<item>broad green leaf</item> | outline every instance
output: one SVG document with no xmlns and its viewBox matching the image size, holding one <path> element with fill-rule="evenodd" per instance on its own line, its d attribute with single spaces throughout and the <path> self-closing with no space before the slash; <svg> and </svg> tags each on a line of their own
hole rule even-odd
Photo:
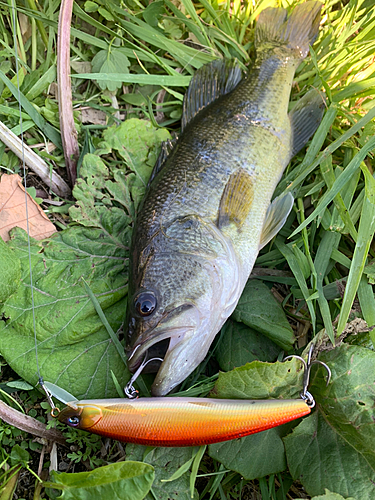
<svg viewBox="0 0 375 500">
<path fill-rule="evenodd" d="M 286 461 L 284 447 L 281 437 L 285 434 L 285 429 L 283 425 L 278 427 L 239 439 L 221 443 L 214 444 L 209 446 L 209 455 L 223 464 L 226 468 L 237 472 L 244 478 L 249 480 L 280 472 L 286 469 Z"/>
<path fill-rule="evenodd" d="M 48 381 L 56 384 L 74 394 L 77 398 L 90 397 L 116 397 L 117 393 L 110 374 L 111 369 L 121 384 L 127 383 L 128 373 L 84 288 L 81 277 L 85 279 L 96 296 L 112 328 L 117 331 L 123 320 L 125 308 L 127 257 L 125 250 L 104 231 L 80 226 L 67 229 L 44 241 L 31 240 L 31 264 L 33 273 L 35 316 L 38 355 L 41 374 Z M 19 229 L 15 229 L 9 245 L 21 263 L 21 280 L 19 288 L 3 305 L 2 313 L 7 320 L 0 323 L 0 352 L 12 368 L 26 381 L 35 386 L 38 379 L 35 350 L 28 253 L 26 233 Z"/>
<path fill-rule="evenodd" d="M 51 472 L 51 482 L 47 486 L 62 490 L 61 495 L 57 498 L 63 500 L 133 500 L 142 500 L 149 491 L 154 479 L 154 470 L 150 465 L 142 462 L 127 461 L 125 462 L 113 463 L 88 472 L 68 473 L 59 473 L 55 471 Z"/>
<path fill-rule="evenodd" d="M 80 173 L 81 177 L 77 179 L 73 194 L 76 200 L 76 204 L 70 208 L 69 212 L 72 219 L 84 226 L 98 228 L 102 229 L 113 242 L 120 247 L 127 248 L 130 244 L 130 238 L 131 230 L 130 225 L 133 220 L 133 209 L 128 186 L 129 179 L 125 177 L 124 172 L 120 170 L 115 173 L 115 177 L 119 181 L 116 189 L 118 192 L 114 199 L 122 205 L 117 206 L 113 203 L 110 190 L 114 184 L 109 178 L 110 174 L 104 163 L 98 156 L 91 154 L 86 154 L 84 158 Z"/>
<path fill-rule="evenodd" d="M 129 60 L 123 51 L 121 47 L 108 46 L 108 50 L 101 50 L 95 55 L 92 61 L 92 73 L 101 73 L 105 74 L 118 73 L 126 74 L 130 64 Z M 97 83 L 102 90 L 108 89 L 109 91 L 113 92 L 120 88 L 124 81 L 116 81 L 112 78 L 110 79 L 98 79 Z"/>
<path fill-rule="evenodd" d="M 222 370 L 227 371 L 255 360 L 274 362 L 280 351 L 280 347 L 276 346 L 269 338 L 241 323 L 229 319 L 224 326 L 220 342 L 215 352 L 215 356 Z"/>
<path fill-rule="evenodd" d="M 310 495 L 321 495 L 326 488 L 345 497 L 352 496 L 359 499 L 373 498 L 375 494 L 375 453 L 373 445 L 375 437 L 374 383 L 375 377 L 375 352 L 369 349 L 352 345 L 343 344 L 331 351 L 323 353 L 319 359 L 327 363 L 332 371 L 331 384 L 326 388 L 319 368 L 309 389 L 317 401 L 317 410 L 297 427 L 292 434 L 284 439 L 289 467 L 294 478 L 299 478 Z"/>
<path fill-rule="evenodd" d="M 334 493 L 330 491 L 327 489 L 325 489 L 325 494 L 313 497 L 312 500 L 357 500 L 353 497 L 344 497 L 336 493 Z"/>
<path fill-rule="evenodd" d="M 113 21 L 115 20 L 113 16 L 112 16 L 110 12 L 103 7 L 99 7 L 98 12 L 108 21 Z"/>
<path fill-rule="evenodd" d="M 374 483 L 375 479 L 374 471 L 363 456 L 357 453 L 353 447 L 334 430 L 326 421 L 320 412 L 316 412 L 303 420 L 294 430 L 292 434 L 284 438 L 289 469 L 293 477 L 300 480 L 310 495 L 319 495 L 323 493 L 325 488 L 339 493 L 345 497 L 355 495 L 354 499 L 369 499 L 374 497 L 375 491 Z"/>
<path fill-rule="evenodd" d="M 142 15 L 147 24 L 148 24 L 153 27 L 157 27 L 159 19 L 165 11 L 164 5 L 164 1 L 162 0 L 158 0 L 152 2 L 143 10 Z"/>
<path fill-rule="evenodd" d="M 288 399 L 297 397 L 302 388 L 302 384 L 303 370 L 301 362 L 295 359 L 281 363 L 279 362 L 273 363 L 269 363 L 257 361 L 252 362 L 226 373 L 220 371 L 218 379 L 211 394 L 213 397 L 241 399 L 260 399 L 279 398 Z"/>
<path fill-rule="evenodd" d="M 291 348 L 295 340 L 293 332 L 280 305 L 273 296 L 268 287 L 258 280 L 249 280 L 232 316 L 234 320 L 244 323 L 253 329 L 265 335 L 278 345 L 287 350 Z"/>
<path fill-rule="evenodd" d="M 1 264 L 0 269 L 0 281 L 1 285 L 0 290 L 0 303 L 1 303 L 8 299 L 17 290 L 20 285 L 21 273 L 21 263 L 16 253 L 12 251 L 6 243 L 0 238 L 0 260 Z"/>
<path fill-rule="evenodd" d="M 160 128 L 155 128 L 148 120 L 128 119 L 119 126 L 107 129 L 103 134 L 105 143 L 100 144 L 110 150 L 115 150 L 125 162 L 126 166 L 137 175 L 137 184 L 138 188 L 145 188 L 159 154 L 161 143 L 171 138 L 170 134 L 166 129 Z"/>
<path fill-rule="evenodd" d="M 16 380 L 14 381 L 9 382 L 6 384 L 8 388 L 9 387 L 14 388 L 18 390 L 31 390 L 35 388 L 23 380 Z"/>
<path fill-rule="evenodd" d="M 17 444 L 12 447 L 12 450 L 10 456 L 11 464 L 14 465 L 20 463 L 21 463 L 25 466 L 28 462 L 30 460 L 30 456 L 27 450 L 23 449 L 20 445 Z"/>
<path fill-rule="evenodd" d="M 128 444 L 126 447 L 127 460 L 141 460 L 144 462 L 152 464 L 155 470 L 155 480 L 152 486 L 152 494 L 150 493 L 146 496 L 146 500 L 191 500 L 189 475 L 186 473 L 180 476 L 176 480 L 169 482 L 162 482 L 162 480 L 170 479 L 175 472 L 196 454 L 197 448 L 158 448 L 150 449 L 140 445 Z M 194 500 L 199 499 L 196 490 L 194 494 Z"/>
<path fill-rule="evenodd" d="M 96 12 L 97 11 L 99 7 L 96 3 L 89 0 L 87 0 L 84 5 L 84 9 L 86 13 Z"/>
</svg>

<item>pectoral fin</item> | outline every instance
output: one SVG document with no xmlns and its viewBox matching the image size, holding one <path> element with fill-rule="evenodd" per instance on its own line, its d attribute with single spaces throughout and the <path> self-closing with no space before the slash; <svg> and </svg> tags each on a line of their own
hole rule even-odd
<svg viewBox="0 0 375 500">
<path fill-rule="evenodd" d="M 254 192 L 253 187 L 253 181 L 251 176 L 245 169 L 240 169 L 229 177 L 228 183 L 226 185 L 223 192 L 219 208 L 217 225 L 220 230 L 223 226 L 233 223 L 238 227 L 240 227 L 246 219 L 252 205 Z"/>
<path fill-rule="evenodd" d="M 288 216 L 293 206 L 294 199 L 290 192 L 284 196 L 275 198 L 268 208 L 262 231 L 260 243 L 259 250 L 261 249 L 278 233 L 285 223 Z"/>
<path fill-rule="evenodd" d="M 319 91 L 312 89 L 302 98 L 289 114 L 292 131 L 292 148 L 291 157 L 298 153 L 306 144 L 307 142 L 317 129 L 323 117 L 325 106 L 325 100 L 323 96 Z"/>
</svg>

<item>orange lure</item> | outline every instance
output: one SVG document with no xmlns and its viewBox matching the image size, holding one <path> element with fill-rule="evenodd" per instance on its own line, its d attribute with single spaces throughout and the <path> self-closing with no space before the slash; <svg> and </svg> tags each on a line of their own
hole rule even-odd
<svg viewBox="0 0 375 500">
<path fill-rule="evenodd" d="M 71 404 L 77 408 L 68 407 L 61 411 L 58 418 L 67 425 L 121 441 L 152 446 L 191 446 L 209 444 L 234 439 L 265 430 L 285 423 L 311 413 L 309 405 L 303 399 L 289 400 L 233 400 L 202 398 L 162 398 L 142 398 L 135 400 L 116 399 L 75 401 Z"/>
</svg>

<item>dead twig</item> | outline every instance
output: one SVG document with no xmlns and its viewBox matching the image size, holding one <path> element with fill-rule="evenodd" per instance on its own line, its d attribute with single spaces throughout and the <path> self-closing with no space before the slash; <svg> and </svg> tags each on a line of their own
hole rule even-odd
<svg viewBox="0 0 375 500">
<path fill-rule="evenodd" d="M 0 401 L 0 418 L 5 422 L 21 430 L 29 433 L 35 436 L 41 437 L 51 441 L 53 441 L 64 446 L 68 447 L 65 439 L 62 433 L 56 429 L 47 429 L 46 425 L 41 422 L 10 407 L 2 401 Z"/>
<path fill-rule="evenodd" d="M 31 149 L 28 145 L 22 143 L 21 139 L 15 135 L 12 131 L 1 122 L 0 123 L 0 140 L 17 156 L 22 160 L 24 159 L 26 166 L 33 170 L 52 191 L 63 198 L 68 198 L 71 194 L 71 190 L 64 180 L 56 173 L 54 171 L 50 172 L 50 169 L 46 162 L 33 151 Z"/>
<path fill-rule="evenodd" d="M 73 0 L 62 0 L 60 10 L 58 26 L 57 61 L 58 99 L 61 135 L 66 165 L 71 184 L 73 187 L 76 180 L 77 174 L 77 163 L 79 156 L 79 148 L 73 114 L 72 97 L 70 74 L 70 30 L 73 4 Z"/>
</svg>

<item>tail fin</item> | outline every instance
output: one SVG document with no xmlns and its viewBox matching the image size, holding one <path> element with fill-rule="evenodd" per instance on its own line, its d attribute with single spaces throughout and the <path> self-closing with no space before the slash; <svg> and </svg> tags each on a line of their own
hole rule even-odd
<svg viewBox="0 0 375 500">
<path fill-rule="evenodd" d="M 261 12 L 259 16 L 255 32 L 255 44 L 257 51 L 279 46 L 288 48 L 295 51 L 295 56 L 302 59 L 305 58 L 309 51 L 309 47 L 315 40 L 318 34 L 320 19 L 320 11 L 322 7 L 321 3 L 317 1 L 308 1 L 297 6 L 287 20 L 287 10 L 280 8 L 268 8 Z"/>
</svg>

